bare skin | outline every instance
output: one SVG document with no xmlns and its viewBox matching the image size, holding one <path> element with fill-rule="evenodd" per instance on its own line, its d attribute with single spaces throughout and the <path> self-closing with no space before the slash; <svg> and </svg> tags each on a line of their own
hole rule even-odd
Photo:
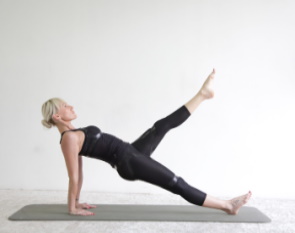
<svg viewBox="0 0 295 233">
<path fill-rule="evenodd" d="M 200 104 L 205 100 L 210 99 L 214 97 L 214 93 L 213 88 L 212 88 L 215 75 L 215 69 L 213 69 L 213 70 L 209 75 L 203 84 L 203 85 L 196 95 L 190 100 L 185 104 L 185 105 L 191 114 L 195 111 Z"/>
<path fill-rule="evenodd" d="M 67 131 L 69 132 L 64 134 L 61 144 L 61 148 L 64 156 L 68 172 L 69 179 L 68 200 L 68 204 L 69 214 L 74 215 L 81 215 L 85 216 L 94 215 L 94 213 L 87 210 L 97 207 L 86 203 L 79 203 L 79 198 L 83 180 L 82 163 L 82 157 L 77 155 L 82 147 L 85 137 L 82 131 L 69 131 L 67 130 L 75 129 L 71 122 L 73 120 L 77 118 L 72 106 L 63 103 L 56 115 L 55 113 L 52 117 L 60 133 Z M 242 206 L 246 204 L 251 197 L 252 193 L 250 191 L 246 194 L 229 200 L 223 200 L 207 195 L 202 207 L 218 209 L 233 215 L 237 214 Z M 209 75 L 196 95 L 185 104 L 186 107 L 189 111 L 192 114 L 203 101 L 214 97 L 214 92 L 212 87 L 215 75 L 215 70 L 213 70 Z"/>
<path fill-rule="evenodd" d="M 251 191 L 250 190 L 247 194 L 234 198 L 226 202 L 229 202 L 228 208 L 223 211 L 227 212 L 229 214 L 235 215 L 239 213 L 240 208 L 248 202 L 252 195 Z"/>
<path fill-rule="evenodd" d="M 230 200 L 223 200 L 207 195 L 207 196 L 204 202 L 203 207 L 205 207 L 217 209 L 221 210 L 227 213 L 227 214 L 234 215 L 238 214 L 240 208 L 248 202 L 252 195 L 251 191 L 250 190 L 247 194 L 240 196 L 234 198 Z"/>
</svg>

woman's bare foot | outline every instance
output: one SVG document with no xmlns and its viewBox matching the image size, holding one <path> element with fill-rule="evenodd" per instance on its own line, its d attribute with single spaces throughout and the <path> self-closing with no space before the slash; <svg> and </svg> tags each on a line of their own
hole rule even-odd
<svg viewBox="0 0 295 233">
<path fill-rule="evenodd" d="M 214 94 L 214 92 L 212 88 L 213 81 L 215 74 L 215 69 L 213 69 L 213 70 L 207 78 L 204 83 L 202 87 L 199 92 L 201 96 L 205 99 L 208 99 L 213 98 Z"/>
<path fill-rule="evenodd" d="M 247 194 L 234 198 L 228 201 L 228 208 L 224 209 L 225 212 L 229 214 L 234 215 L 238 214 L 239 211 L 241 207 L 247 203 L 250 198 L 252 194 L 250 190 Z"/>
<path fill-rule="evenodd" d="M 203 85 L 196 95 L 185 104 L 186 107 L 191 114 L 196 110 L 196 109 L 204 100 L 212 98 L 214 95 L 214 93 L 212 87 L 213 81 L 215 74 L 215 69 L 213 69 L 213 70 L 203 84 Z"/>
</svg>

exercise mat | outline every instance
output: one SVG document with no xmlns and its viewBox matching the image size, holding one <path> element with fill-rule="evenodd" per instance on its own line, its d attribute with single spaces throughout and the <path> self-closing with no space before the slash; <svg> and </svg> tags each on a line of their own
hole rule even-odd
<svg viewBox="0 0 295 233">
<path fill-rule="evenodd" d="M 21 209 L 9 217 L 9 220 L 22 221 L 156 221 L 203 222 L 233 222 L 256 223 L 264 223 L 272 221 L 267 216 L 257 209 L 253 207 L 242 207 L 240 210 L 238 215 L 229 215 L 219 210 L 212 209 L 191 205 L 116 205 L 96 204 L 97 208 L 90 210 L 96 214 L 93 216 L 79 216 L 69 215 L 67 209 L 67 205 L 59 204 L 34 204 L 25 206 Z"/>
</svg>

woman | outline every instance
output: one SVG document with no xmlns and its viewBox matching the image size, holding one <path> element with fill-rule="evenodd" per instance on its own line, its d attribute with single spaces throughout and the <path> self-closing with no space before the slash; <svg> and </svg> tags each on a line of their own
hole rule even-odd
<svg viewBox="0 0 295 233">
<path fill-rule="evenodd" d="M 168 116 L 158 121 L 140 137 L 134 142 L 130 144 L 123 141 L 111 135 L 101 132 L 99 128 L 92 126 L 76 129 L 71 122 L 77 117 L 72 107 L 62 100 L 57 98 L 50 99 L 42 105 L 42 113 L 44 118 L 41 123 L 48 128 L 56 126 L 61 134 L 60 144 L 65 160 L 69 178 L 68 199 L 68 208 L 69 214 L 76 215 L 94 215 L 94 213 L 87 210 L 96 207 L 87 203 L 81 204 L 79 198 L 83 180 L 82 163 L 82 157 L 81 155 L 102 160 L 108 163 L 114 167 L 122 178 L 129 180 L 142 180 L 161 187 L 176 194 L 180 195 L 189 202 L 196 205 L 223 210 L 229 214 L 237 214 L 240 208 L 248 201 L 251 196 L 250 190 L 247 194 L 228 200 L 221 200 L 211 196 L 191 186 L 164 166 L 151 158 L 152 153 L 169 130 L 178 126 L 186 120 L 204 100 L 212 98 L 214 93 L 211 87 L 215 74 L 214 68 L 212 72 L 208 77 L 199 91 L 195 96 L 184 105 Z"/>
</svg>

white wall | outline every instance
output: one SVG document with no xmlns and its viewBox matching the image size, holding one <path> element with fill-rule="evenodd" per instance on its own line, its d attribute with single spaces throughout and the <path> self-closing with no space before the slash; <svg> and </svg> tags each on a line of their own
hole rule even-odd
<svg viewBox="0 0 295 233">
<path fill-rule="evenodd" d="M 232 196 L 252 190 L 255 196 L 266 197 L 295 197 L 295 189 L 292 184 L 295 173 L 294 169 L 295 95 L 295 64 L 294 1 L 218 1 L 158 0 L 148 1 L 130 0 L 126 1 L 114 0 L 62 0 L 42 1 L 0 0 L 0 70 L 1 138 L 0 189 L 67 189 L 67 175 L 59 144 L 59 135 L 56 129 L 46 130 L 41 125 L 41 106 L 48 98 L 59 96 L 74 105 L 79 117 L 74 123 L 78 127 L 94 124 L 99 126 L 103 131 L 114 134 L 128 141 L 134 140 L 157 119 L 168 114 L 193 96 L 213 67 L 217 70 L 215 87 L 216 98 L 205 103 L 185 124 L 168 135 L 153 156 L 193 185 L 213 195 L 220 196 Z M 156 193 L 165 191 L 142 182 L 129 182 L 122 180 L 108 164 L 85 158 L 85 177 L 84 190 L 130 192 L 147 192 Z"/>
</svg>

